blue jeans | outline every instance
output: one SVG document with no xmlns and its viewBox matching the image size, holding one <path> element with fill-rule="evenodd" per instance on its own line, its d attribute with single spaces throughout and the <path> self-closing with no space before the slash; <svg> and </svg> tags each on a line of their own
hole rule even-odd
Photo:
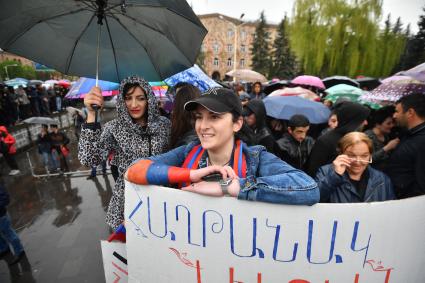
<svg viewBox="0 0 425 283">
<path fill-rule="evenodd" d="M 4 252 L 5 251 L 9 248 L 10 243 L 13 248 L 15 256 L 21 254 L 24 250 L 24 249 L 18 236 L 15 231 L 12 227 L 11 225 L 10 218 L 7 213 L 4 216 L 0 217 L 0 252 Z"/>
<path fill-rule="evenodd" d="M 107 169 L 106 162 L 106 160 L 105 160 L 101 162 L 102 170 L 103 174 L 105 174 Z M 91 169 L 91 176 L 94 177 L 96 176 L 97 172 L 97 166 L 92 166 Z"/>
<path fill-rule="evenodd" d="M 57 96 L 56 97 L 55 99 L 56 103 L 56 108 L 58 112 L 60 112 L 62 108 L 62 98 Z"/>
<path fill-rule="evenodd" d="M 50 152 L 42 152 L 41 155 L 42 153 L 43 162 L 44 166 L 49 168 L 50 169 L 56 169 L 60 166 L 57 159 L 53 157 L 52 153 Z"/>
</svg>

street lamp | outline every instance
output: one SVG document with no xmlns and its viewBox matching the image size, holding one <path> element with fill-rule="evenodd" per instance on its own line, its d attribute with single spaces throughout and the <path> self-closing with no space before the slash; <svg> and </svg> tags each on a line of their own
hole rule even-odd
<svg viewBox="0 0 425 283">
<path fill-rule="evenodd" d="M 7 68 L 12 66 L 15 67 L 19 65 L 17 64 L 10 64 L 12 65 L 8 65 L 4 66 L 5 71 L 6 75 L 6 76 L 5 80 L 9 80 L 9 76 Z"/>
<path fill-rule="evenodd" d="M 233 70 L 234 74 L 233 78 L 233 82 L 236 82 L 236 78 L 235 73 L 236 69 L 237 57 L 237 51 L 238 35 L 239 27 L 246 23 L 243 22 L 237 25 L 234 24 L 235 28 L 234 46 L 234 55 Z M 242 13 L 239 18 L 241 21 L 244 16 L 246 14 Z"/>
</svg>

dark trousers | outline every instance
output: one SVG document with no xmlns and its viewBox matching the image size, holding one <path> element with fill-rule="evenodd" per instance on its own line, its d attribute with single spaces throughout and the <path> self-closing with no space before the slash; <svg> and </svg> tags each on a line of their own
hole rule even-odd
<svg viewBox="0 0 425 283">
<path fill-rule="evenodd" d="M 3 153 L 4 158 L 6 162 L 12 171 L 13 170 L 19 170 L 16 160 L 15 161 L 15 156 L 12 154 L 7 153 Z"/>
<path fill-rule="evenodd" d="M 114 179 L 114 181 L 116 181 L 119 175 L 118 167 L 114 165 L 111 165 L 110 167 L 112 175 Z"/>
</svg>

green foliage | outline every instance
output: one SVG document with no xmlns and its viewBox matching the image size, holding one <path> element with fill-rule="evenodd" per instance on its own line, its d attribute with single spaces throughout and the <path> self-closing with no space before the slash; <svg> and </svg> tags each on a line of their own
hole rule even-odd
<svg viewBox="0 0 425 283">
<path fill-rule="evenodd" d="M 263 10 L 260 15 L 259 21 L 256 27 L 255 38 L 251 49 L 252 55 L 252 69 L 268 77 L 268 71 L 270 70 L 271 62 L 269 46 L 269 35 L 266 28 L 266 21 Z"/>
<path fill-rule="evenodd" d="M 291 22 L 290 33 L 291 46 L 299 59 L 305 73 L 319 76 L 340 75 L 347 75 L 352 77 L 358 75 L 372 76 L 377 77 L 388 76 L 399 61 L 404 49 L 407 38 L 399 18 L 393 26 L 389 14 L 385 23 L 385 28 L 381 31 L 379 26 L 382 10 L 382 0 L 296 0 L 294 8 L 294 15 Z"/>
<path fill-rule="evenodd" d="M 2 79 L 6 81 L 6 68 L 4 67 L 8 66 L 7 68 L 8 76 L 9 74 L 9 79 L 12 79 L 18 77 L 29 79 L 34 79 L 36 78 L 36 74 L 35 70 L 33 66 L 22 65 L 21 62 L 11 60 L 7 60 L 0 63 L 0 74 Z M 12 65 L 18 65 L 16 66 L 10 66 Z"/>
<path fill-rule="evenodd" d="M 277 37 L 276 37 L 273 45 L 272 60 L 272 64 L 271 69 L 269 75 L 271 77 L 278 77 L 282 79 L 291 79 L 295 77 L 297 73 L 297 62 L 295 56 L 292 52 L 290 47 L 288 35 L 287 36 L 288 30 L 288 21 L 286 15 L 283 20 L 279 24 Z"/>
</svg>

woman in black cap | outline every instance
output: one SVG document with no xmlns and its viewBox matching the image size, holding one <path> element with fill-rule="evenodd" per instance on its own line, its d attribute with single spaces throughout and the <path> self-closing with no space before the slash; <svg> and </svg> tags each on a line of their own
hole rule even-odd
<svg viewBox="0 0 425 283">
<path fill-rule="evenodd" d="M 263 146 L 248 146 L 240 140 L 239 135 L 240 131 L 243 126 L 242 105 L 237 95 L 229 90 L 220 88 L 218 89 L 211 89 L 200 97 L 185 104 L 184 109 L 192 113 L 195 125 L 195 130 L 199 140 L 188 145 L 179 147 L 167 153 L 147 159 L 142 159 L 135 162 L 128 169 L 125 176 L 128 181 L 138 184 L 176 185 L 183 190 L 214 196 L 222 196 L 227 194 L 240 199 L 278 203 L 311 205 L 319 201 L 319 192 L 315 181 L 300 170 L 295 169 L 272 154 L 266 151 Z"/>
</svg>

